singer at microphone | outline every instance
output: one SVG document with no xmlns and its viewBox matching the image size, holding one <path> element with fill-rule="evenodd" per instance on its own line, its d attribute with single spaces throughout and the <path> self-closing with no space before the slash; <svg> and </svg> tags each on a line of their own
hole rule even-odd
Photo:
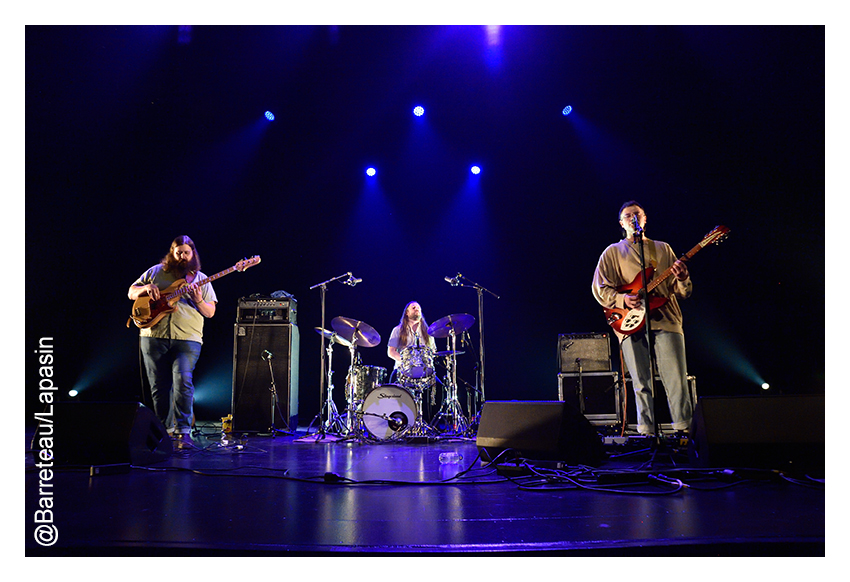
<svg viewBox="0 0 850 582">
<path fill-rule="evenodd" d="M 618 213 L 619 225 L 626 236 L 618 242 L 608 245 L 599 257 L 592 281 L 592 295 L 602 309 L 619 341 L 627 370 L 632 379 L 637 415 L 638 434 L 659 436 L 654 399 L 659 397 L 667 401 L 674 431 L 687 431 L 691 423 L 695 403 L 688 385 L 686 356 L 681 302 L 692 295 L 693 287 L 687 264 L 678 258 L 668 243 L 651 239 L 646 234 L 648 215 L 643 205 L 631 199 L 621 206 Z M 668 273 L 673 275 L 657 279 L 649 296 L 645 293 L 652 275 L 643 276 L 651 268 L 653 273 Z M 664 377 L 664 388 L 654 397 L 653 378 Z"/>
</svg>

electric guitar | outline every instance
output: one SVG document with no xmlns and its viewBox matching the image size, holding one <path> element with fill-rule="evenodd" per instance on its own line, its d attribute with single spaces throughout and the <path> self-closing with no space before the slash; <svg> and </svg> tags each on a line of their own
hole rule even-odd
<svg viewBox="0 0 850 582">
<path fill-rule="evenodd" d="M 161 292 L 159 299 L 153 300 L 147 295 L 141 296 L 135 300 L 132 308 L 131 315 L 127 322 L 127 328 L 132 321 L 139 328 L 149 328 L 155 325 L 163 318 L 177 309 L 177 302 L 189 292 L 189 285 L 185 279 L 179 279 Z M 214 275 L 192 283 L 200 286 L 213 281 L 235 271 L 241 272 L 261 262 L 260 256 L 255 256 L 249 259 L 243 259 L 233 266 Z"/>
<path fill-rule="evenodd" d="M 633 309 L 603 308 L 608 324 L 617 332 L 624 335 L 630 335 L 640 330 L 644 327 L 646 319 L 646 309 L 642 306 Z M 650 266 L 630 283 L 617 288 L 618 292 L 634 295 L 643 294 L 643 273 L 647 280 L 653 279 L 647 284 L 647 290 L 650 294 L 656 287 L 669 278 L 672 273 L 672 267 L 668 269 L 658 276 L 652 279 L 655 270 Z M 708 245 L 720 243 L 728 237 L 729 228 L 719 225 L 710 232 L 694 247 L 679 259 L 684 262 L 691 258 L 700 250 Z M 668 303 L 668 298 L 649 295 L 648 300 L 650 313 Z"/>
</svg>

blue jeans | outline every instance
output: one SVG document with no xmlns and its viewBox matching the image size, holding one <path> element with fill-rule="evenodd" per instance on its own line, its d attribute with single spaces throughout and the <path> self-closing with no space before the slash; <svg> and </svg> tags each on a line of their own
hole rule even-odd
<svg viewBox="0 0 850 582">
<path fill-rule="evenodd" d="M 689 428 L 692 418 L 694 405 L 687 384 L 687 377 L 684 336 L 676 332 L 653 331 L 652 336 L 657 370 L 666 393 L 673 430 L 684 430 Z M 650 381 L 650 369 L 648 345 L 645 330 L 625 338 L 621 344 L 624 360 L 631 376 L 636 399 L 638 430 L 640 434 L 654 434 L 655 427 L 654 404 Z"/>
<path fill-rule="evenodd" d="M 201 343 L 193 341 L 140 337 L 140 342 L 146 374 L 150 384 L 154 411 L 167 430 L 187 434 L 191 431 L 193 412 L 193 397 L 194 393 L 193 372 L 201 351 Z"/>
</svg>

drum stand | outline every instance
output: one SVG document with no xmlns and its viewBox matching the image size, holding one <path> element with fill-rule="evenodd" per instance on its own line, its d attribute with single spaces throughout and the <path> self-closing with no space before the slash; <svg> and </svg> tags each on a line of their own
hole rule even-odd
<svg viewBox="0 0 850 582">
<path fill-rule="evenodd" d="M 424 392 L 428 387 L 410 387 L 413 393 L 414 399 L 417 409 L 417 418 L 413 424 L 402 430 L 399 434 L 399 438 L 435 438 L 439 436 L 439 431 L 426 423 L 424 419 L 423 402 Z M 436 388 L 432 382 L 431 388 Z"/>
<path fill-rule="evenodd" d="M 360 367 L 360 357 L 356 350 L 356 346 L 352 343 L 349 347 L 350 357 L 350 364 L 346 380 L 346 398 L 348 406 L 345 415 L 344 433 L 347 438 L 361 441 L 368 440 L 366 428 L 363 419 L 363 413 L 362 409 L 363 401 L 357 399 L 356 389 L 358 377 L 356 373 Z"/>
<path fill-rule="evenodd" d="M 432 421 L 432 427 L 438 426 L 441 418 L 445 417 L 450 428 L 441 433 L 444 436 L 466 436 L 470 429 L 470 425 L 457 398 L 457 363 L 456 334 L 452 328 L 449 332 L 452 353 L 447 363 L 447 380 L 446 384 L 447 396 L 437 414 Z"/>
</svg>

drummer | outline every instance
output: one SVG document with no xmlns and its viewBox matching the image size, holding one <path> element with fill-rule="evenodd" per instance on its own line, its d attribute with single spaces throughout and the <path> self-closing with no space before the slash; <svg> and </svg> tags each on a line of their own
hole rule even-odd
<svg viewBox="0 0 850 582">
<path fill-rule="evenodd" d="M 422 310 L 419 302 L 413 301 L 406 305 L 399 325 L 393 329 L 389 338 L 387 352 L 388 356 L 395 361 L 395 371 L 399 369 L 402 359 L 402 352 L 405 348 L 418 346 L 429 347 L 432 351 L 436 351 L 436 341 L 428 332 L 428 325 L 422 315 Z"/>
</svg>

